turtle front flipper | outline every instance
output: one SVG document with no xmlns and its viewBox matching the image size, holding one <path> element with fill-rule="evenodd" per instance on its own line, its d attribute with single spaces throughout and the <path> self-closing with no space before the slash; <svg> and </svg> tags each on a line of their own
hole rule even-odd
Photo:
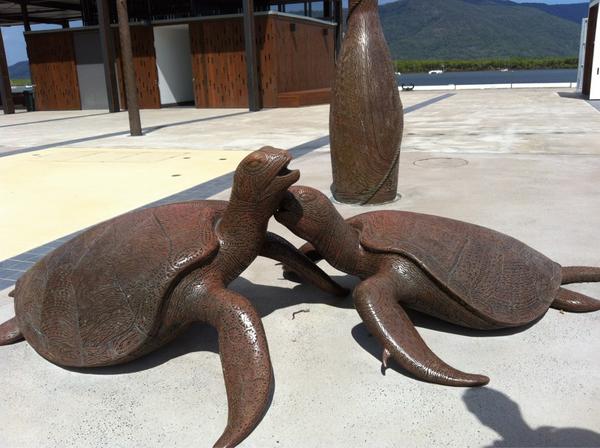
<svg viewBox="0 0 600 448">
<path fill-rule="evenodd" d="M 304 243 L 298 250 L 307 257 L 314 263 L 321 261 L 323 257 L 314 247 L 311 243 Z M 289 266 L 285 264 L 283 266 L 283 276 L 286 280 L 297 283 L 304 283 L 302 277 Z"/>
<path fill-rule="evenodd" d="M 206 308 L 202 310 L 200 318 L 216 328 L 218 335 L 219 348 L 228 400 L 228 423 L 223 433 L 214 446 L 222 448 L 236 446 L 250 434 L 258 424 L 266 411 L 273 386 L 273 375 L 266 337 L 260 318 L 251 303 L 244 297 L 237 293 L 227 289 L 218 289 L 213 292 Z"/>
<path fill-rule="evenodd" d="M 285 271 L 292 272 L 297 275 L 300 279 L 305 281 L 324 291 L 337 296 L 346 296 L 349 291 L 335 282 L 311 260 L 311 258 L 300 250 L 296 249 L 293 245 L 283 238 L 275 234 L 268 232 L 264 244 L 261 249 L 259 255 L 281 262 L 285 265 Z"/>
<path fill-rule="evenodd" d="M 378 273 L 364 281 L 356 287 L 353 294 L 356 308 L 368 329 L 384 346 L 383 362 L 385 367 L 390 356 L 402 367 L 417 378 L 429 382 L 452 386 L 478 386 L 487 384 L 489 380 L 487 376 L 470 374 L 454 369 L 436 356 L 425 343 L 418 333 L 404 310 L 396 299 L 398 291 L 395 284 L 387 273 Z"/>
</svg>

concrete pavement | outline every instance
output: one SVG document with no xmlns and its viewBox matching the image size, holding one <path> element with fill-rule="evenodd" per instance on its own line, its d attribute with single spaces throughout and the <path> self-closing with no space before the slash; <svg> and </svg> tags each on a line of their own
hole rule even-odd
<svg viewBox="0 0 600 448">
<path fill-rule="evenodd" d="M 267 334 L 276 381 L 273 400 L 262 422 L 241 446 L 262 447 L 600 446 L 600 358 L 600 313 L 577 315 L 551 310 L 532 327 L 508 332 L 481 332 L 462 329 L 417 314 L 413 318 L 423 338 L 442 359 L 462 370 L 489 375 L 491 382 L 485 389 L 462 389 L 432 385 L 414 380 L 396 368 L 381 375 L 378 344 L 368 335 L 348 297 L 341 301 L 282 279 L 278 265 L 260 258 L 231 287 L 252 299 L 262 317 Z M 400 174 L 401 201 L 381 207 L 432 213 L 481 224 L 515 236 L 564 265 L 600 265 L 600 134 L 600 112 L 571 93 L 546 90 L 462 91 L 407 114 Z M 211 446 L 226 424 L 227 406 L 215 334 L 210 328 L 199 325 L 171 345 L 140 360 L 121 367 L 80 372 L 66 370 L 46 362 L 25 343 L 1 348 L 0 446 L 22 447 L 81 446 L 98 447 Z M 16 184 L 15 168 L 24 180 L 37 163 L 20 157 L 44 154 L 47 174 L 65 172 L 64 184 L 75 190 L 96 170 L 104 169 L 100 161 L 82 170 L 81 164 L 55 161 L 64 154 L 116 154 L 119 150 L 165 153 L 170 146 L 172 158 L 156 161 L 155 190 L 148 195 L 128 189 L 107 192 L 122 208 L 91 213 L 84 225 L 190 186 L 186 183 L 172 185 L 168 175 L 185 165 L 182 153 L 197 155 L 197 166 L 183 175 L 204 183 L 204 151 L 227 149 L 242 155 L 264 143 L 290 148 L 311 140 L 317 143 L 296 149 L 293 167 L 302 170 L 301 182 L 327 192 L 331 181 L 327 136 L 327 107 L 269 111 L 195 123 L 198 117 L 218 116 L 220 111 L 173 110 L 145 112 L 144 125 L 157 126 L 174 121 L 191 121 L 183 126 L 160 128 L 142 138 L 115 136 L 72 143 L 63 142 L 122 131 L 127 116 L 98 116 L 107 121 L 93 128 L 81 123 L 99 117 L 73 118 L 55 132 L 58 122 L 19 124 L 28 121 L 52 119 L 50 115 L 26 114 L 0 118 L 0 144 L 9 152 L 47 145 L 54 147 L 0 157 L 0 178 L 14 187 L 21 210 L 35 207 L 35 182 Z M 2 247 L 17 238 L 31 243 L 5 253 L 36 248 L 41 227 L 13 224 L 2 231 Z M 439 92 L 413 92 L 401 94 L 406 108 L 440 97 Z M 13 316 L 7 289 L 0 293 L 0 321 Z M 600 283 L 573 287 L 600 299 Z M 322 263 L 323 267 L 348 287 L 357 282 Z M 273 221 L 270 228 L 296 243 L 301 241 Z M 54 202 L 69 204 L 68 187 L 54 193 Z M 346 217 L 363 211 L 362 207 L 338 206 Z M 2 192 L 0 210 L 4 221 L 6 204 L 15 202 Z M 49 238 L 75 228 L 57 224 Z M 131 184 L 149 188 L 134 173 Z M 220 175 L 223 171 L 209 168 L 207 177 Z M 227 189 L 211 197 L 228 198 Z M 82 203 L 90 193 L 81 188 Z M 79 209 L 81 202 L 71 202 L 71 208 Z"/>
</svg>

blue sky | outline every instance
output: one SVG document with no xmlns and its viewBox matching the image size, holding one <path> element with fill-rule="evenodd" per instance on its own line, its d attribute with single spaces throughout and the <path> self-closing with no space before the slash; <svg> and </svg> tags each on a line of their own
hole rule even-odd
<svg viewBox="0 0 600 448">
<path fill-rule="evenodd" d="M 23 37 L 23 27 L 19 26 L 15 26 L 11 27 L 2 27 L 2 32 L 7 56 L 8 66 L 27 58 L 26 54 L 25 43 Z M 512 0 L 519 3 L 528 2 L 555 4 L 578 3 L 584 2 L 586 0 Z M 33 30 L 56 28 L 56 25 L 32 25 Z M 389 3 L 397 0 L 379 0 L 380 5 L 381 4 Z"/>
<path fill-rule="evenodd" d="M 11 27 L 2 27 L 2 32 L 8 65 L 12 65 L 17 62 L 27 59 L 24 39 L 23 36 L 23 26 L 13 26 Z M 35 30 L 56 28 L 59 26 L 43 25 L 33 25 L 31 29 Z"/>
</svg>

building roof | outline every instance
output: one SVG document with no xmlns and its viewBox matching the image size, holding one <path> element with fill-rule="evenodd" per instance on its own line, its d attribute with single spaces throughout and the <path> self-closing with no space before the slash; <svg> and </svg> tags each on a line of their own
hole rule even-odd
<svg viewBox="0 0 600 448">
<path fill-rule="evenodd" d="M 82 11 L 80 0 L 26 0 L 28 14 L 30 23 L 52 23 L 63 24 L 65 21 L 81 19 Z M 16 25 L 23 24 L 23 16 L 21 6 L 22 1 L 16 0 L 10 1 L 4 0 L 0 0 L 0 25 Z"/>
<path fill-rule="evenodd" d="M 0 0 L 0 26 L 13 25 L 19 25 L 24 23 L 21 3 L 26 4 L 30 23 L 50 23 L 63 24 L 71 20 L 78 20 L 83 19 L 95 16 L 95 0 Z M 197 3 L 205 7 L 224 8 L 239 7 L 240 11 L 242 0 L 202 0 Z M 282 5 L 303 3 L 303 0 L 256 0 L 256 5 L 260 8 L 268 8 L 272 5 Z M 130 11 L 130 17 L 135 21 L 135 10 L 147 4 L 147 2 L 143 2 L 128 0 L 133 11 Z M 179 4 L 185 5 L 189 9 L 192 2 L 188 0 L 178 0 L 166 3 L 174 7 Z M 158 5 L 164 5 L 161 0 L 151 0 Z M 112 4 L 115 0 L 110 0 Z"/>
</svg>

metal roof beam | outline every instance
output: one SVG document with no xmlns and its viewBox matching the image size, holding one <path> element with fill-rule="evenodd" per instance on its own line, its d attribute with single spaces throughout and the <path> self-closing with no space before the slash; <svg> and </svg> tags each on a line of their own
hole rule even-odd
<svg viewBox="0 0 600 448">
<path fill-rule="evenodd" d="M 48 8 L 52 8 L 60 10 L 78 11 L 80 12 L 82 11 L 82 7 L 80 3 L 70 3 L 58 1 L 50 0 L 44 0 L 40 1 L 34 0 L 29 0 L 28 3 L 31 6 L 36 6 Z M 15 1 L 18 3 L 23 3 L 19 1 Z"/>
<path fill-rule="evenodd" d="M 34 23 L 44 23 L 62 25 L 66 22 L 64 21 L 79 19 L 79 15 L 71 18 L 59 18 L 61 19 L 53 18 L 48 18 L 35 16 L 36 12 L 29 11 L 29 22 Z M 17 22 L 20 23 L 23 21 L 23 16 L 20 14 L 2 14 L 0 17 L 0 22 L 13 24 Z"/>
</svg>

